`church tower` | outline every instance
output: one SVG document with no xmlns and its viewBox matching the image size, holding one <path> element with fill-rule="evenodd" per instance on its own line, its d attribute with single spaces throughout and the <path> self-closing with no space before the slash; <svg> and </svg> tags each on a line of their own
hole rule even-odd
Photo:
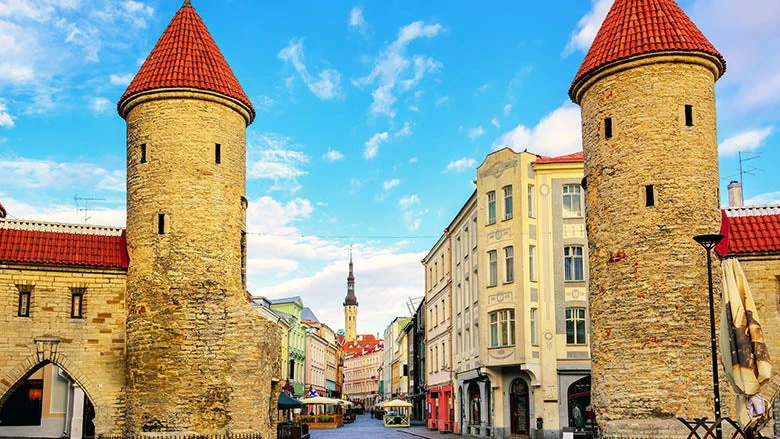
<svg viewBox="0 0 780 439">
<path fill-rule="evenodd" d="M 357 334 L 356 327 L 358 307 L 358 303 L 355 294 L 355 281 L 353 269 L 352 253 L 350 249 L 349 273 L 347 279 L 347 294 L 343 304 L 344 308 L 345 328 L 345 341 L 355 341 Z"/>
<path fill-rule="evenodd" d="M 725 71 L 725 60 L 673 0 L 615 0 L 569 90 L 570 99 L 581 106 L 585 172 L 587 233 L 589 242 L 592 369 L 592 404 L 602 433 L 646 437 L 675 437 L 688 432 L 674 417 L 713 417 L 706 255 L 691 237 L 719 231 L 719 187 L 716 130 L 715 83 Z"/>
<path fill-rule="evenodd" d="M 127 247 L 130 260 L 127 277 L 127 395 L 127 433 L 170 432 L 203 435 L 231 433 L 261 433 L 264 438 L 274 436 L 273 421 L 257 413 L 270 412 L 271 378 L 278 375 L 278 328 L 266 321 L 246 302 L 244 281 L 246 260 L 245 217 L 246 128 L 255 118 L 254 108 L 195 9 L 188 0 L 179 9 L 119 101 L 118 110 L 127 125 Z"/>
</svg>

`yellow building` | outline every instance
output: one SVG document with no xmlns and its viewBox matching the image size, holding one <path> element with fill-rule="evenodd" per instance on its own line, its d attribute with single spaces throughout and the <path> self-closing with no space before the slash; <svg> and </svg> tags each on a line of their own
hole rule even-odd
<svg viewBox="0 0 780 439">
<path fill-rule="evenodd" d="M 441 248 L 451 248 L 452 261 L 447 273 L 452 273 L 452 321 L 455 398 L 453 429 L 466 435 L 498 438 L 536 434 L 538 422 L 545 433 L 552 434 L 572 425 L 575 407 L 583 414 L 589 403 L 590 376 L 589 331 L 587 324 L 587 250 L 582 193 L 583 162 L 581 153 L 549 158 L 526 152 L 516 153 L 508 148 L 489 154 L 477 170 L 477 189 L 463 207 L 429 255 L 439 254 Z M 427 346 L 428 367 L 447 372 L 435 344 Z M 436 316 L 438 298 L 428 309 L 428 324 L 442 324 L 442 316 Z M 428 257 L 425 274 L 437 284 L 436 264 Z"/>
</svg>

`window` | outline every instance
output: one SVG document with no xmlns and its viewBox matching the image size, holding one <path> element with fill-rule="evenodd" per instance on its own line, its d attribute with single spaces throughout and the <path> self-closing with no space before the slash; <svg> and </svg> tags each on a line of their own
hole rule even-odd
<svg viewBox="0 0 780 439">
<path fill-rule="evenodd" d="M 693 118 L 693 106 L 691 105 L 685 105 L 685 125 L 689 127 L 693 126 L 694 125 Z"/>
<path fill-rule="evenodd" d="M 652 185 L 646 185 L 645 188 L 645 197 L 646 207 L 652 207 L 655 205 L 654 196 L 654 186 Z"/>
<path fill-rule="evenodd" d="M 504 219 L 507 220 L 513 218 L 513 209 L 512 190 L 512 186 L 508 186 L 504 188 L 504 198 L 505 214 Z"/>
<path fill-rule="evenodd" d="M 504 248 L 505 254 L 505 282 L 509 283 L 514 281 L 514 269 L 513 260 L 514 258 L 513 253 L 513 249 L 512 245 Z"/>
<path fill-rule="evenodd" d="M 163 213 L 158 213 L 158 235 L 162 235 L 166 233 L 165 214 Z"/>
<path fill-rule="evenodd" d="M 535 218 L 534 193 L 534 185 L 528 185 L 528 193 L 527 197 L 528 211 L 528 217 L 531 218 Z"/>
<path fill-rule="evenodd" d="M 514 316 L 514 310 L 508 309 L 490 313 L 490 347 L 497 347 L 510 346 L 515 344 L 514 325 L 515 327 Z"/>
<path fill-rule="evenodd" d="M 582 345 L 586 344 L 585 325 L 585 308 L 568 308 L 565 310 L 566 324 L 566 343 L 572 345 Z"/>
<path fill-rule="evenodd" d="M 530 313 L 530 329 L 531 333 L 530 336 L 531 346 L 539 346 L 538 331 L 538 308 L 531 308 Z"/>
<path fill-rule="evenodd" d="M 581 186 L 576 184 L 563 185 L 563 217 L 582 217 L 581 189 Z"/>
<path fill-rule="evenodd" d="M 437 326 L 438 324 L 438 305 L 435 305 L 434 308 L 434 315 L 435 319 L 434 322 L 434 326 Z"/>
<path fill-rule="evenodd" d="M 28 286 L 18 286 L 19 291 L 18 304 L 18 311 L 17 315 L 20 317 L 29 317 L 30 313 L 30 304 L 31 294 L 32 288 Z"/>
<path fill-rule="evenodd" d="M 606 139 L 609 139 L 613 137 L 613 131 L 612 118 L 608 117 L 604 119 L 604 134 Z"/>
<path fill-rule="evenodd" d="M 492 191 L 487 193 L 488 203 L 488 224 L 494 224 L 496 221 L 496 196 L 494 191 Z"/>
<path fill-rule="evenodd" d="M 533 282 L 538 281 L 537 266 L 536 259 L 536 246 L 530 244 L 529 249 L 529 280 Z"/>
<path fill-rule="evenodd" d="M 140 163 L 146 163 L 147 161 L 147 146 L 145 143 L 140 145 L 140 151 L 141 155 L 140 159 Z"/>
<path fill-rule="evenodd" d="M 85 289 L 81 288 L 72 289 L 71 315 L 71 318 L 83 318 L 83 301 Z"/>
<path fill-rule="evenodd" d="M 495 286 L 497 283 L 497 250 L 493 250 L 488 252 L 489 260 L 489 269 L 488 286 Z"/>
<path fill-rule="evenodd" d="M 445 304 L 445 299 L 442 299 L 441 304 L 441 308 L 442 310 L 440 323 L 444 323 L 446 317 L 445 314 L 445 309 L 446 311 Z"/>
<path fill-rule="evenodd" d="M 444 254 L 442 254 L 441 257 L 441 264 L 442 270 L 440 279 L 442 279 L 443 280 L 445 276 L 445 265 Z"/>
<path fill-rule="evenodd" d="M 565 281 L 580 281 L 584 280 L 583 267 L 583 248 L 580 246 L 569 246 L 564 248 Z"/>
<path fill-rule="evenodd" d="M 221 144 L 217 143 L 215 145 L 215 163 L 217 164 L 221 164 Z"/>
</svg>

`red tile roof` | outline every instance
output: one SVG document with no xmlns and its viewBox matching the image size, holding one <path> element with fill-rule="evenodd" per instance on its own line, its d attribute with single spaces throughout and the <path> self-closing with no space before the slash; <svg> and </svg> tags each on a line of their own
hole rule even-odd
<svg viewBox="0 0 780 439">
<path fill-rule="evenodd" d="M 248 106 L 251 112 L 251 118 L 255 117 L 255 111 L 250 101 L 200 17 L 192 6 L 186 3 L 177 12 L 119 101 L 118 106 L 134 94 L 154 89 L 182 87 L 199 89 L 217 92 L 237 100 Z"/>
<path fill-rule="evenodd" d="M 125 239 L 125 231 L 119 228 L 10 220 L 0 221 L 0 262 L 81 266 L 100 267 L 126 269 L 128 265 L 128 258 Z"/>
<path fill-rule="evenodd" d="M 573 90 L 576 84 L 595 71 L 612 63 L 639 55 L 667 51 L 699 52 L 716 57 L 722 65 L 721 74 L 725 69 L 726 63 L 724 58 L 707 39 L 677 4 L 674 0 L 615 0 L 593 42 L 569 90 L 570 97 L 574 100 Z"/>
<path fill-rule="evenodd" d="M 343 343 L 342 350 L 347 355 L 361 355 L 383 349 L 383 340 L 377 338 L 371 334 L 359 334 L 356 339 L 356 340 Z"/>
<path fill-rule="evenodd" d="M 555 157 L 541 157 L 534 162 L 534 164 L 559 163 L 570 163 L 583 162 L 583 152 L 579 151 L 574 153 Z"/>
<path fill-rule="evenodd" d="M 738 208 L 727 208 L 722 210 L 722 223 L 720 233 L 725 237 L 715 248 L 716 252 L 722 256 L 729 254 L 764 253 L 780 253 L 780 206 L 750 206 Z"/>
</svg>

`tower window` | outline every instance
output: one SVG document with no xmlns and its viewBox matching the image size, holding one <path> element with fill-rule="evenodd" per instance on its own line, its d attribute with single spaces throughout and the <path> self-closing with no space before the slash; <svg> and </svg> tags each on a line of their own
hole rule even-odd
<svg viewBox="0 0 780 439">
<path fill-rule="evenodd" d="M 691 105 L 685 105 L 685 125 L 690 127 L 694 125 L 693 118 L 693 106 Z"/>
<path fill-rule="evenodd" d="M 609 139 L 613 137 L 613 131 L 612 118 L 608 117 L 604 119 L 604 127 L 605 139 Z"/>
<path fill-rule="evenodd" d="M 18 314 L 16 314 L 20 317 L 29 317 L 30 313 L 30 308 L 31 288 L 24 286 L 25 287 L 20 286 L 19 289 Z"/>
<path fill-rule="evenodd" d="M 158 234 L 160 235 L 164 235 L 166 230 L 165 218 L 165 214 L 163 213 L 158 213 Z"/>
<path fill-rule="evenodd" d="M 145 143 L 140 145 L 140 151 L 141 155 L 140 159 L 140 163 L 146 163 L 147 161 L 147 146 Z"/>
<path fill-rule="evenodd" d="M 221 144 L 217 143 L 215 145 L 215 162 L 216 164 L 220 164 L 221 162 Z"/>
<path fill-rule="evenodd" d="M 85 289 L 83 288 L 73 288 L 72 291 L 71 316 L 71 318 L 75 318 L 79 319 L 83 318 L 83 301 Z"/>
<path fill-rule="evenodd" d="M 651 207 L 655 205 L 654 192 L 654 186 L 652 185 L 646 185 L 645 188 L 645 195 L 646 207 Z"/>
</svg>

